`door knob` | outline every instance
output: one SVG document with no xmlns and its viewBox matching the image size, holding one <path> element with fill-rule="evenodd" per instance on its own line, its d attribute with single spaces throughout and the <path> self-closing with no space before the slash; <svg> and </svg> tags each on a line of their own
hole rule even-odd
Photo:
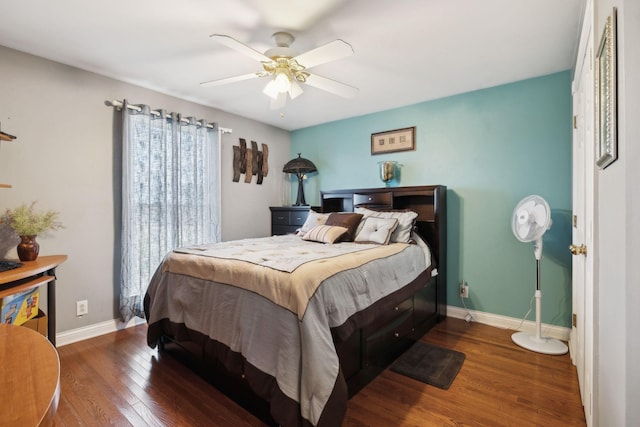
<svg viewBox="0 0 640 427">
<path fill-rule="evenodd" d="M 572 244 L 569 247 L 570 252 L 574 255 L 587 255 L 587 248 L 584 244 L 578 245 L 580 246 Z"/>
</svg>

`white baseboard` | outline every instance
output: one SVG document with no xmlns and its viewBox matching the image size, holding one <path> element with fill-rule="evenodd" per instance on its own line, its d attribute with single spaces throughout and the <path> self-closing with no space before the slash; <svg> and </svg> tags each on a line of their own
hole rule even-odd
<svg viewBox="0 0 640 427">
<path fill-rule="evenodd" d="M 515 318 L 505 316 L 466 309 L 454 306 L 447 306 L 447 316 L 455 318 L 464 319 L 469 313 L 472 317 L 474 322 L 480 323 L 505 329 L 517 330 L 535 334 L 535 321 L 525 321 L 519 329 L 517 328 L 522 320 Z M 541 327 L 541 335 L 565 341 L 569 341 L 571 329 L 566 327 L 562 327 L 543 323 Z"/>
<path fill-rule="evenodd" d="M 125 324 L 117 319 L 115 319 L 63 332 L 56 335 L 56 342 L 57 346 L 62 346 L 87 339 L 95 337 L 145 323 L 145 320 L 137 317 Z M 447 306 L 447 316 L 455 318 L 464 319 L 469 313 L 472 317 L 472 321 L 500 328 L 516 330 L 522 320 L 505 316 L 466 309 L 454 306 Z M 571 328 L 542 324 L 542 335 L 547 336 L 565 341 L 569 341 Z M 525 321 L 519 330 L 531 333 L 535 333 L 535 322 L 531 321 Z"/>
<path fill-rule="evenodd" d="M 120 319 L 115 319 L 63 332 L 56 334 L 56 346 L 58 347 L 95 337 L 120 330 L 130 327 L 145 323 L 146 321 L 143 319 L 137 317 L 124 324 Z"/>
</svg>

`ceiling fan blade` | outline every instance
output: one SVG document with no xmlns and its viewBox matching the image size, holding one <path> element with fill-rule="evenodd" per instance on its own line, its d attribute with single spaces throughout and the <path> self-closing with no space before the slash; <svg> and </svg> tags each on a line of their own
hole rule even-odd
<svg viewBox="0 0 640 427">
<path fill-rule="evenodd" d="M 352 98 L 356 96 L 359 90 L 359 89 L 337 81 L 314 74 L 309 74 L 305 83 L 311 86 L 345 98 Z"/>
<path fill-rule="evenodd" d="M 248 46 L 229 36 L 220 34 L 214 34 L 210 36 L 210 37 L 220 43 L 239 52 L 256 60 L 262 62 L 272 62 L 271 58 L 268 57 L 262 53 Z"/>
<path fill-rule="evenodd" d="M 271 110 L 275 110 L 284 108 L 286 104 L 287 94 L 286 92 L 280 92 L 276 98 L 271 98 L 270 107 Z"/>
<path fill-rule="evenodd" d="M 264 75 L 260 72 L 255 72 L 247 74 L 243 75 L 240 75 L 232 77 L 214 80 L 203 82 L 199 85 L 206 86 L 217 86 L 235 82 L 252 79 L 253 78 L 263 77 Z"/>
<path fill-rule="evenodd" d="M 333 41 L 301 54 L 293 58 L 301 65 L 302 65 L 307 69 L 321 64 L 340 59 L 347 56 L 352 55 L 354 51 L 351 45 L 339 39 Z"/>
</svg>

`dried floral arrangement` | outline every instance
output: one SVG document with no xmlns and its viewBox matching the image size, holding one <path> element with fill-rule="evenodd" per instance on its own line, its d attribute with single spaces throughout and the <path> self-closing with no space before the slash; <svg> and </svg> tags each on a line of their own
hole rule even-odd
<svg viewBox="0 0 640 427">
<path fill-rule="evenodd" d="M 0 222 L 5 223 L 9 226 L 20 236 L 36 236 L 48 231 L 52 231 L 64 228 L 62 224 L 59 220 L 59 212 L 49 210 L 37 211 L 35 208 L 35 201 L 30 204 L 24 203 L 14 209 L 7 209 L 3 215 Z"/>
</svg>

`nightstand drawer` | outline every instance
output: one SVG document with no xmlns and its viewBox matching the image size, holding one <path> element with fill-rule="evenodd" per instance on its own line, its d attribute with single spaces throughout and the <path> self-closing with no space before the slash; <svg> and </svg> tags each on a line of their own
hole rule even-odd
<svg viewBox="0 0 640 427">
<path fill-rule="evenodd" d="M 289 225 L 289 212 L 287 211 L 275 211 L 273 212 L 272 213 L 272 224 L 275 225 Z"/>
<path fill-rule="evenodd" d="M 309 211 L 308 210 L 306 211 L 291 211 L 289 214 L 289 224 L 291 225 L 302 226 L 305 222 L 308 216 Z"/>
<path fill-rule="evenodd" d="M 288 212 L 282 211 L 276 211 L 272 213 L 272 225 L 293 225 L 302 226 L 306 220 L 308 215 L 308 211 L 292 211 Z"/>
</svg>

